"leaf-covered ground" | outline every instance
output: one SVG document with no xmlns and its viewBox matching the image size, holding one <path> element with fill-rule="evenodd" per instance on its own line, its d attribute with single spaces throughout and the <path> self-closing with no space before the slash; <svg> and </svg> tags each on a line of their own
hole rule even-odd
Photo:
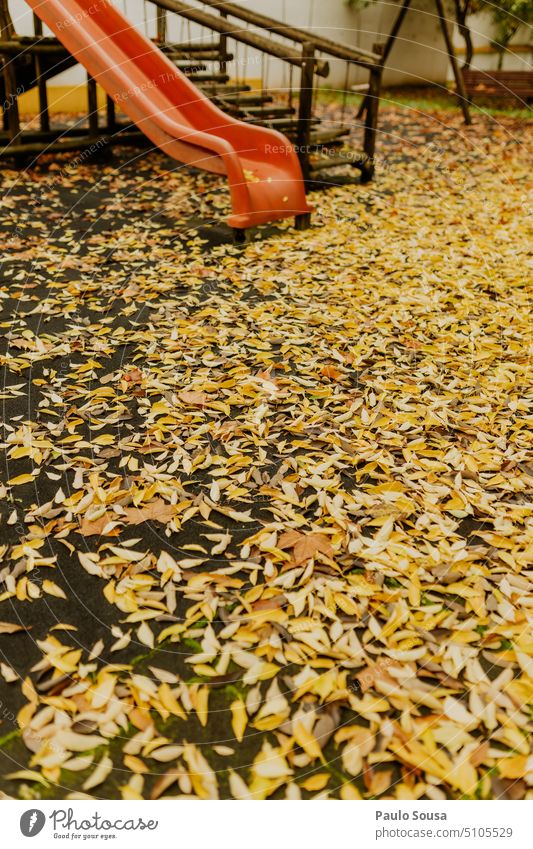
<svg viewBox="0 0 533 849">
<path fill-rule="evenodd" d="M 181 169 L 157 153 L 121 153 L 104 165 L 74 158 L 4 172 L 0 232 L 6 249 L 0 293 L 2 340 L 0 679 L 1 789 L 9 796 L 27 798 L 313 798 L 522 798 L 533 795 L 533 658 L 531 568 L 531 421 L 528 417 L 528 193 L 530 127 L 511 119 L 478 116 L 468 130 L 454 111 L 421 115 L 399 107 L 384 109 L 376 182 L 363 187 L 347 179 L 311 197 L 317 208 L 310 231 L 297 234 L 289 221 L 260 231 L 245 247 L 235 247 L 222 221 L 229 206 L 223 181 Z"/>
</svg>

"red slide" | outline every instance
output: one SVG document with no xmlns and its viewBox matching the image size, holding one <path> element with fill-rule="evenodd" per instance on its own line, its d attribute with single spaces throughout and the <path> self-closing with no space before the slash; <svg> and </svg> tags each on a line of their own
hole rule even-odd
<svg viewBox="0 0 533 849">
<path fill-rule="evenodd" d="M 232 227 L 241 229 L 278 219 L 312 212 L 312 207 L 307 203 L 301 169 L 296 153 L 288 139 L 276 131 L 242 122 L 225 114 L 189 81 L 153 43 L 143 35 L 107 0 L 27 0 L 35 12 L 118 105 L 157 146 L 178 161 L 228 177 L 233 212 L 227 221 Z"/>
</svg>

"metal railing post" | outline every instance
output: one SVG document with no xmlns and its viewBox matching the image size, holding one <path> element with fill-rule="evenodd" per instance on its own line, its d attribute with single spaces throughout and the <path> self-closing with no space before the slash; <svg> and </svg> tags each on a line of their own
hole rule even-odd
<svg viewBox="0 0 533 849">
<path fill-rule="evenodd" d="M 309 157 L 314 81 L 315 59 L 315 48 L 313 42 L 307 42 L 302 45 L 302 61 L 300 81 L 297 139 L 297 150 L 302 168 L 304 179 L 308 180 L 310 176 Z"/>
</svg>

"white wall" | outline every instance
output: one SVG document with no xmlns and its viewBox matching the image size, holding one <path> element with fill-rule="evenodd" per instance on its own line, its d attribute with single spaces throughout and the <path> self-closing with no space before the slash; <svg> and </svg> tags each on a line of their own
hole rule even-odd
<svg viewBox="0 0 533 849">
<path fill-rule="evenodd" d="M 252 9 L 304 28 L 309 27 L 325 36 L 368 49 L 386 38 L 398 9 L 398 3 L 385 0 L 358 11 L 349 8 L 343 0 L 232 0 Z M 389 60 L 385 80 L 386 84 L 418 84 L 428 81 L 444 85 L 450 74 L 442 36 L 433 6 L 425 0 L 413 0 L 412 10 L 408 13 Z M 256 79 L 267 73 L 272 85 L 283 87 L 289 83 L 289 73 L 286 66 L 272 58 L 264 60 L 250 49 L 240 45 L 234 50 L 237 62 L 229 69 L 231 73 Z M 155 6 L 142 0 L 112 0 L 132 21 L 150 36 L 155 35 Z M 210 33 L 173 15 L 169 15 L 170 27 L 169 36 L 172 40 L 181 41 L 210 39 Z M 16 30 L 21 34 L 32 34 L 32 12 L 24 0 L 8 0 Z M 480 46 L 489 43 L 490 23 L 485 16 L 477 16 L 473 21 L 475 43 Z M 345 63 L 330 57 L 331 72 L 324 84 L 333 86 L 343 86 L 345 79 Z M 56 85 L 77 84 L 86 80 L 83 68 L 77 67 L 55 78 Z M 504 67 L 531 68 L 531 55 L 523 54 L 519 56 L 509 56 Z M 481 68 L 495 67 L 496 57 L 483 55 L 476 59 L 476 65 Z M 354 68 L 350 74 L 350 83 L 364 81 L 365 75 Z M 528 33 L 520 32 L 514 40 L 525 42 Z M 455 43 L 462 46 L 462 41 L 455 35 Z"/>
<path fill-rule="evenodd" d="M 397 5 L 389 2 L 378 3 L 356 12 L 342 0 L 317 0 L 313 3 L 308 0 L 296 0 L 292 2 L 281 0 L 252 0 L 249 5 L 275 17 L 282 17 L 289 23 L 311 28 L 327 37 L 370 50 L 376 42 L 384 42 L 397 12 Z M 398 41 L 391 54 L 385 82 L 389 84 L 412 83 L 428 80 L 437 82 L 445 80 L 447 61 L 442 52 L 442 46 L 435 18 L 420 11 L 420 0 L 413 0 L 413 11 L 406 18 Z M 343 85 L 345 77 L 345 63 L 330 57 L 331 74 L 326 84 Z M 354 82 L 365 81 L 368 75 L 356 71 L 352 78 Z M 241 5 L 245 5 L 247 0 L 239 0 Z"/>
</svg>

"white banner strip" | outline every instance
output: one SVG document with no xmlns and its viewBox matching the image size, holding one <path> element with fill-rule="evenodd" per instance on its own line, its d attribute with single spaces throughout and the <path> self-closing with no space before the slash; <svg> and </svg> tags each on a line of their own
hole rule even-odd
<svg viewBox="0 0 533 849">
<path fill-rule="evenodd" d="M 533 802 L 490 801 L 420 802 L 289 802 L 201 802 L 186 800 L 147 802 L 85 801 L 4 802 L 0 810 L 3 815 L 1 841 L 3 847 L 55 847 L 72 844 L 152 849 L 156 846 L 165 849 L 184 846 L 188 849 L 366 849 L 373 847 L 380 849 L 445 849 L 472 849 L 476 847 L 530 849 L 533 845 Z"/>
</svg>

